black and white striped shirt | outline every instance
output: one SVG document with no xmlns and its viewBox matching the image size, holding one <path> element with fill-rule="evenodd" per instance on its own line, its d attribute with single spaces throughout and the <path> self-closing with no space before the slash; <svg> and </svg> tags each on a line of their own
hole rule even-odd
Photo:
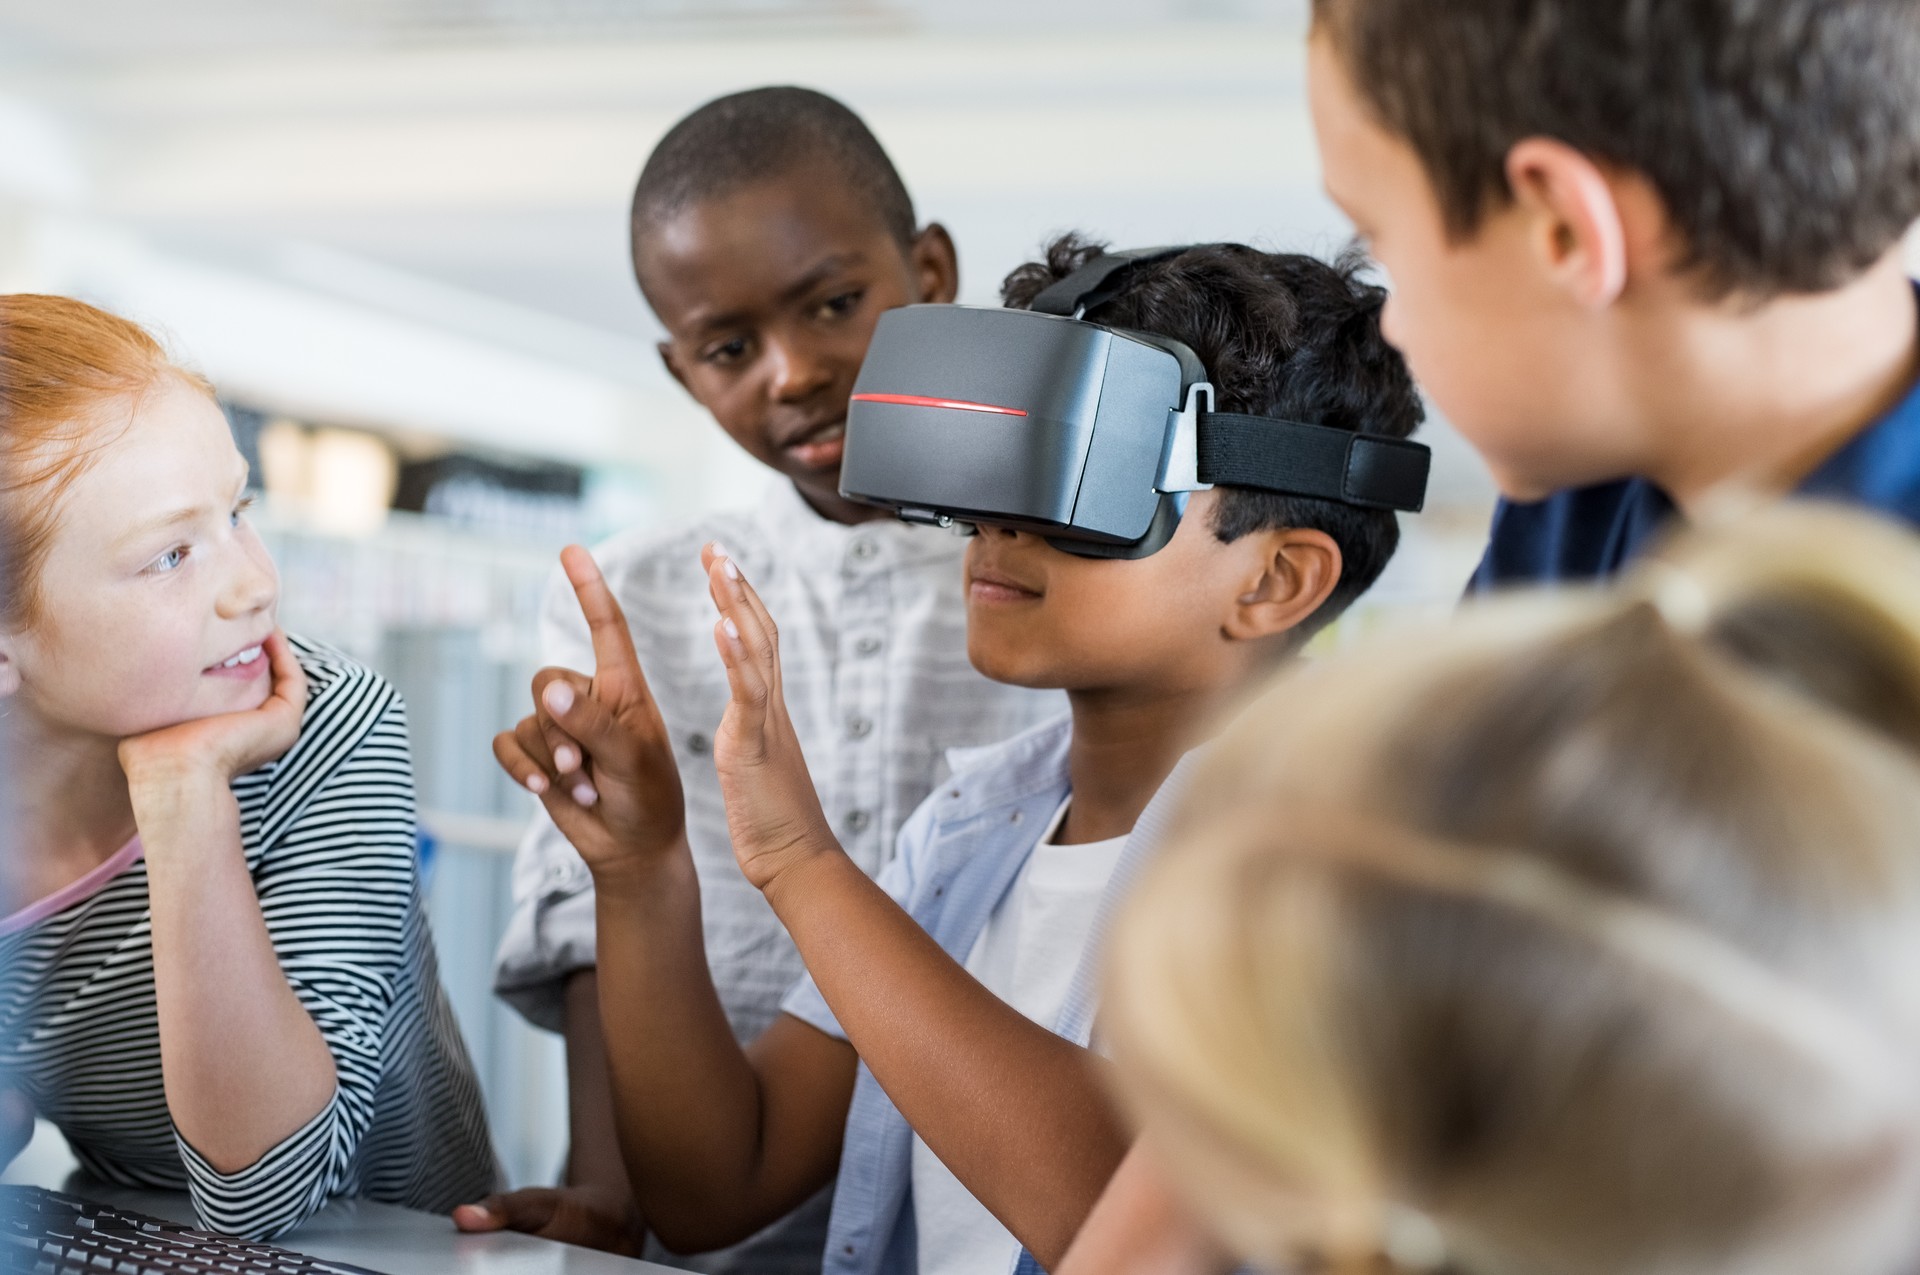
<svg viewBox="0 0 1920 1275">
<path fill-rule="evenodd" d="M 329 650 L 294 638 L 292 645 L 309 679 L 308 702 L 298 741 L 281 760 L 234 781 L 246 861 L 282 972 L 324 1036 L 337 1070 L 337 1092 L 321 1112 L 250 1167 L 223 1175 L 198 1154 L 172 1125 L 162 1083 L 146 866 L 135 845 L 77 886 L 10 919 L 0 931 L 0 1082 L 16 1086 L 65 1134 L 82 1166 L 105 1179 L 132 1186 L 189 1191 L 202 1226 L 260 1239 L 295 1227 L 335 1195 L 352 1195 L 439 1212 L 488 1194 L 498 1176 L 478 1087 L 440 981 L 416 880 L 413 784 L 402 702 L 385 680 Z"/>
</svg>

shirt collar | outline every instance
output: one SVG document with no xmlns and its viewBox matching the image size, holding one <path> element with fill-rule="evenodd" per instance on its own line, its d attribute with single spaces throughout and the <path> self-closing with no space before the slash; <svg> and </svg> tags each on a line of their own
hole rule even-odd
<svg viewBox="0 0 1920 1275">
<path fill-rule="evenodd" d="M 1920 500 L 1920 379 L 1916 379 L 1899 401 L 1877 419 L 1850 438 L 1795 487 L 1796 495 L 1836 498 L 1849 503 L 1862 503 L 1883 508 Z M 1671 498 L 1648 479 L 1634 479 L 1629 482 L 1657 495 L 1671 513 Z M 1915 294 L 1916 306 L 1920 306 L 1920 280 L 1909 280 Z"/>
<path fill-rule="evenodd" d="M 954 775 L 936 790 L 949 804 L 941 813 L 943 818 L 967 818 L 986 810 L 1017 803 L 1066 785 L 1073 718 L 1066 712 L 1007 740 L 992 745 L 948 749 L 945 756 Z"/>
<path fill-rule="evenodd" d="M 1807 496 L 1837 498 L 1886 511 L 1912 514 L 1920 508 L 1920 382 L 1916 382 L 1898 403 L 1866 429 L 1852 437 L 1799 485 L 1798 493 Z"/>
</svg>

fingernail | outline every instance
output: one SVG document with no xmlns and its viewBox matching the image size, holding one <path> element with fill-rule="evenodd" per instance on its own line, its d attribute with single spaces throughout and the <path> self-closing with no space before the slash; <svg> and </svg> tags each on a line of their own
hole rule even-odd
<svg viewBox="0 0 1920 1275">
<path fill-rule="evenodd" d="M 555 749 L 554 758 L 556 768 L 562 772 L 569 772 L 578 768 L 580 760 L 576 750 L 570 746 L 562 745 Z"/>
<path fill-rule="evenodd" d="M 738 581 L 742 579 L 742 575 L 736 563 L 730 557 L 723 560 L 723 572 L 731 580 Z"/>
<path fill-rule="evenodd" d="M 722 619 L 722 628 L 732 640 L 739 640 L 740 635 L 736 623 L 729 617 Z"/>
<path fill-rule="evenodd" d="M 590 807 L 597 802 L 597 792 L 590 784 L 582 783 L 573 788 L 572 795 L 577 804 L 583 807 Z"/>
<path fill-rule="evenodd" d="M 536 796 L 544 794 L 549 787 L 547 779 L 542 775 L 536 773 L 529 776 L 525 782 L 526 788 Z"/>
<path fill-rule="evenodd" d="M 565 714 L 573 705 L 575 697 L 572 687 L 564 682 L 555 682 L 550 684 L 544 693 L 545 701 L 549 709 L 556 714 Z"/>
</svg>

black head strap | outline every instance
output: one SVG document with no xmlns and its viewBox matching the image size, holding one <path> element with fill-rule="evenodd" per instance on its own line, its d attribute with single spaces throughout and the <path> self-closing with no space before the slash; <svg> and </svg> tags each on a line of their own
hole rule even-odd
<svg viewBox="0 0 1920 1275">
<path fill-rule="evenodd" d="M 1187 250 L 1185 246 L 1128 250 L 1106 253 L 1089 261 L 1065 277 L 1051 284 L 1034 298 L 1029 309 L 1040 313 L 1072 317 L 1096 307 L 1124 291 L 1128 275 L 1135 267 L 1166 259 Z"/>
<path fill-rule="evenodd" d="M 1202 412 L 1197 421 L 1197 474 L 1204 483 L 1256 488 L 1286 494 L 1328 499 L 1362 507 L 1417 512 L 1423 507 L 1431 460 L 1429 448 L 1413 441 L 1277 419 L 1226 413 Z"/>
<path fill-rule="evenodd" d="M 1363 507 L 1414 512 L 1423 507 L 1431 460 L 1428 447 L 1406 440 L 1270 418 L 1199 411 L 1194 430 L 1195 475 L 1201 483 L 1249 487 L 1286 494 L 1326 499 Z M 1039 292 L 1029 308 L 1038 313 L 1076 317 L 1123 293 L 1135 268 L 1170 258 L 1188 250 L 1184 245 L 1106 252 Z M 1183 380 L 1188 386 L 1205 376 L 1203 366 L 1183 344 L 1137 332 L 1134 336 L 1167 349 L 1181 359 Z"/>
</svg>

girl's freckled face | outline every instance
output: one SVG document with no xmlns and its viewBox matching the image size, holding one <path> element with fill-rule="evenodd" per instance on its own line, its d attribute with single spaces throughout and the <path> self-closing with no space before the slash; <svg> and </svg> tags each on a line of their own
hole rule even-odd
<svg viewBox="0 0 1920 1275">
<path fill-rule="evenodd" d="M 60 500 L 53 536 L 39 577 L 39 615 L 11 641 L 22 702 L 49 725 L 122 739 L 188 720 L 258 707 L 269 694 L 268 660 L 257 649 L 274 628 L 278 583 L 272 561 L 242 512 L 247 470 L 218 406 L 186 382 L 170 377 L 141 397 L 127 425 L 103 424 L 98 453 Z"/>
</svg>

